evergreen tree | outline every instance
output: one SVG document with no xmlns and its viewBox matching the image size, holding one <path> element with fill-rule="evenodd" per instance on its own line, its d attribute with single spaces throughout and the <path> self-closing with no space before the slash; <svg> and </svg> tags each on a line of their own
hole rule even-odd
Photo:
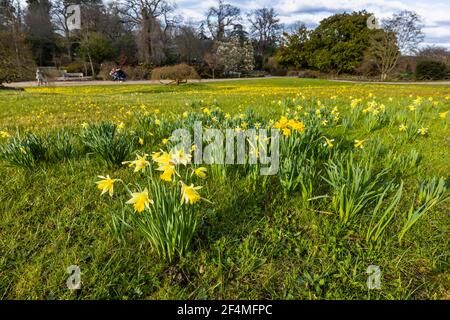
<svg viewBox="0 0 450 320">
<path fill-rule="evenodd" d="M 53 59 L 56 52 L 55 35 L 50 13 L 51 9 L 51 4 L 49 0 L 27 0 L 28 9 L 25 18 L 26 29 L 27 35 L 26 39 L 30 46 L 36 63 L 41 66 L 51 65 L 54 63 Z"/>
</svg>

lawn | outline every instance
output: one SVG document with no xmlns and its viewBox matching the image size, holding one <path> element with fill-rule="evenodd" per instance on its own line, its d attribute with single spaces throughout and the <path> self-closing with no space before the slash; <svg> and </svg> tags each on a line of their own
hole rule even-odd
<svg viewBox="0 0 450 320">
<path fill-rule="evenodd" d="M 259 79 L 173 86 L 139 85 L 29 88 L 24 91 L 0 91 L 0 298 L 5 299 L 450 299 L 449 245 L 450 113 L 450 86 L 353 84 L 297 79 Z M 205 128 L 244 130 L 248 128 L 280 128 L 280 168 L 274 176 L 260 176 L 255 165 L 206 165 L 206 179 L 192 173 L 198 166 L 177 164 L 169 181 L 162 181 L 158 167 L 162 162 L 150 156 L 154 151 L 170 151 L 172 130 L 183 127 L 192 128 L 194 121 L 202 121 Z M 187 241 L 177 239 L 159 246 L 149 226 L 164 230 L 164 238 L 174 236 L 166 228 L 169 223 L 157 224 L 154 212 L 166 218 L 176 212 L 197 222 Z M 155 201 L 142 211 L 127 203 L 132 193 L 147 189 Z M 185 193 L 179 188 L 180 180 L 202 186 L 192 204 L 178 201 Z M 78 265 L 81 271 L 81 290 L 69 290 L 66 285 L 70 265 Z M 368 267 L 378 266 L 381 273 L 380 288 L 367 288 Z M 115 178 L 113 195 L 102 194 L 96 183 L 106 175 Z M 141 171 L 136 163 L 120 164 L 148 153 Z M 177 240 L 186 244 L 181 250 Z M 171 245 L 177 247 L 170 256 Z"/>
</svg>

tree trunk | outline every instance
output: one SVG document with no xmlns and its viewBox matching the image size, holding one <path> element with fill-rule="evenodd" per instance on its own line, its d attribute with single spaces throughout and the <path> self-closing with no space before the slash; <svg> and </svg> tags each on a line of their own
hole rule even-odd
<svg viewBox="0 0 450 320">
<path fill-rule="evenodd" d="M 143 9 L 141 15 L 142 13 L 141 40 L 142 49 L 142 54 L 143 58 L 146 63 L 151 64 L 152 62 L 152 22 L 153 24 L 152 17 L 151 17 L 146 9 Z"/>
<path fill-rule="evenodd" d="M 94 79 L 94 75 L 95 73 L 93 64 L 89 51 L 87 52 L 91 69 L 91 74 Z"/>
</svg>

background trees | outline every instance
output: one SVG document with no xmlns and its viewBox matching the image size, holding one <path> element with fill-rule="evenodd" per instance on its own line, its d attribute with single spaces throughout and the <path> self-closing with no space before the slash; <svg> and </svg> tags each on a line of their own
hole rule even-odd
<svg viewBox="0 0 450 320">
<path fill-rule="evenodd" d="M 309 29 L 301 22 L 287 32 L 274 8 L 265 7 L 246 12 L 237 7 L 220 0 L 205 12 L 203 21 L 191 21 L 179 16 L 175 0 L 113 0 L 108 2 L 100 0 L 0 0 L 0 28 L 3 73 L 30 77 L 30 70 L 35 70 L 35 66 L 51 66 L 95 76 L 100 72 L 107 77 L 108 71 L 103 69 L 116 65 L 122 66 L 137 77 L 149 74 L 154 67 L 184 63 L 196 68 L 197 72 L 204 77 L 219 77 L 230 72 L 250 73 L 254 69 L 281 75 L 289 69 L 310 69 L 324 73 L 378 75 L 384 80 L 398 73 L 401 54 L 412 55 L 417 59 L 439 61 L 448 65 L 449 59 L 445 49 L 440 51 L 436 48 L 419 49 L 423 36 L 420 17 L 414 12 L 402 11 L 383 21 L 383 30 L 372 30 L 367 27 L 367 18 L 371 15 L 366 11 L 336 14 L 322 20 L 316 28 Z M 67 23 L 68 7 L 73 4 L 81 5 L 81 30 L 69 30 Z M 417 64 L 408 62 L 408 68 Z"/>
<path fill-rule="evenodd" d="M 240 19 L 240 9 L 236 7 L 229 4 L 224 3 L 223 0 L 219 0 L 218 7 L 211 7 L 208 11 L 206 15 L 206 24 L 208 27 L 212 39 L 216 42 L 224 41 L 231 29 L 233 29 Z"/>
<path fill-rule="evenodd" d="M 25 40 L 25 34 L 22 11 L 18 3 L 10 0 L 0 0 L 0 87 L 3 82 L 6 82 L 23 79 L 32 77 L 34 70 L 34 64 L 30 50 Z"/>
<path fill-rule="evenodd" d="M 369 38 L 371 39 L 370 46 L 368 50 L 368 57 L 373 61 L 380 73 L 380 77 L 382 81 L 385 81 L 392 73 L 397 64 L 398 60 L 400 56 L 400 51 L 399 47 L 397 43 L 397 37 L 395 33 L 391 31 L 378 30 Z"/>
<path fill-rule="evenodd" d="M 35 60 L 38 65 L 51 65 L 57 49 L 55 41 L 55 34 L 50 14 L 51 10 L 51 4 L 49 0 L 27 0 L 27 11 L 25 15 L 26 39 L 30 46 Z"/>
<path fill-rule="evenodd" d="M 405 10 L 395 14 L 390 18 L 383 20 L 383 29 L 396 35 L 397 44 L 401 52 L 408 55 L 415 54 L 419 49 L 419 44 L 423 41 L 424 37 L 424 33 L 422 31 L 422 23 L 420 18 L 416 12 Z"/>
<path fill-rule="evenodd" d="M 395 14 L 390 18 L 383 20 L 382 29 L 377 30 L 370 35 L 370 46 L 367 51 L 369 59 L 373 61 L 379 71 L 381 80 L 384 81 L 391 77 L 396 67 L 402 52 L 408 54 L 413 54 L 418 51 L 418 46 L 424 37 L 421 24 L 420 19 L 416 13 L 409 11 L 403 11 L 398 14 Z"/>
<path fill-rule="evenodd" d="M 277 60 L 282 66 L 287 67 L 293 67 L 297 69 L 306 68 L 310 67 L 309 60 L 310 54 L 312 54 L 310 39 L 311 32 L 308 30 L 304 24 L 301 24 L 296 32 L 290 33 L 284 32 L 282 37 L 281 44 L 276 56 Z"/>
<path fill-rule="evenodd" d="M 312 68 L 323 72 L 344 73 L 351 73 L 355 71 L 361 63 L 365 52 L 370 44 L 369 37 L 372 32 L 367 26 L 367 20 L 370 14 L 363 11 L 350 14 L 337 14 L 322 20 L 317 28 L 313 30 L 307 30 L 306 25 L 300 25 L 297 31 L 291 34 L 284 33 L 282 43 L 277 56 L 280 63 L 286 67 L 293 66 L 296 68 Z"/>
<path fill-rule="evenodd" d="M 275 54 L 282 26 L 277 14 L 273 8 L 263 8 L 261 9 L 254 10 L 248 15 L 248 19 L 250 26 L 250 32 L 254 39 L 254 48 L 256 67 L 258 69 L 262 69 L 265 63 L 269 57 Z"/>
</svg>

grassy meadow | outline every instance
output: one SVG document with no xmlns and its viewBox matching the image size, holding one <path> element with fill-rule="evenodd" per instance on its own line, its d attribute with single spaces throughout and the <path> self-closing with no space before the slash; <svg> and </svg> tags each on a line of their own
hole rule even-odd
<svg viewBox="0 0 450 320">
<path fill-rule="evenodd" d="M 192 84 L 177 86 L 151 85 L 130 85 L 27 88 L 23 91 L 0 91 L 0 299 L 450 299 L 449 251 L 450 115 L 450 86 L 356 84 L 281 78 Z M 275 128 L 280 130 L 280 168 L 274 176 L 260 176 L 257 165 L 196 165 L 182 163 L 188 156 L 179 154 L 176 162 L 171 151 L 171 132 L 178 128 L 192 128 L 194 121 L 202 121 L 205 128 L 244 130 L 248 128 Z M 81 290 L 69 290 L 66 285 L 69 265 L 78 265 L 81 270 Z M 371 265 L 378 266 L 381 272 L 381 288 L 369 290 L 367 269 Z"/>
</svg>

